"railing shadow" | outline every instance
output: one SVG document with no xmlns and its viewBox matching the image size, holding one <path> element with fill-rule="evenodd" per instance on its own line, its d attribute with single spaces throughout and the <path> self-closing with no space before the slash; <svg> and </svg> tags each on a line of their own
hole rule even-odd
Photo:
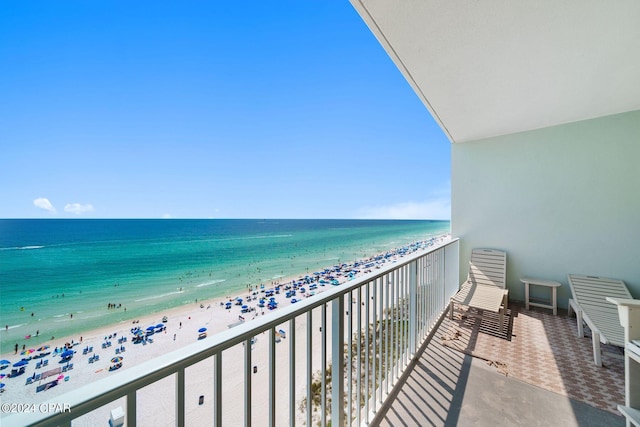
<svg viewBox="0 0 640 427">
<path fill-rule="evenodd" d="M 507 335 L 500 335 L 496 323 L 475 318 L 449 319 L 444 316 L 428 345 L 423 345 L 414 362 L 386 404 L 379 412 L 373 425 L 393 426 L 402 425 L 446 426 L 467 424 L 471 420 L 489 425 L 499 417 L 505 425 L 516 420 L 521 423 L 539 423 L 544 419 L 557 425 L 624 425 L 624 421 L 615 411 L 613 401 L 623 399 L 624 377 L 622 360 L 603 350 L 604 368 L 598 368 L 593 363 L 590 338 L 576 338 L 575 319 L 534 310 L 528 311 L 515 304 L 511 309 Z M 528 406 L 520 406 L 521 402 L 528 402 Z"/>
<path fill-rule="evenodd" d="M 443 426 L 457 426 L 470 369 L 471 358 L 451 348 L 439 345 L 430 345 L 434 342 L 442 341 L 455 332 L 451 327 L 451 323 L 443 322 L 445 312 L 430 339 L 426 340 L 417 353 L 414 360 L 389 396 L 385 404 L 378 412 L 370 425 Z"/>
</svg>

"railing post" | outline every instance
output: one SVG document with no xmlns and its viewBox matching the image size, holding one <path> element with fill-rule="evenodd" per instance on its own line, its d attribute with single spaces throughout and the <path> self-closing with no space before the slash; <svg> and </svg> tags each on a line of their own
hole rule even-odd
<svg viewBox="0 0 640 427">
<path fill-rule="evenodd" d="M 332 300 L 332 308 L 331 312 L 332 318 L 332 374 L 331 378 L 332 384 L 331 422 L 332 426 L 340 427 L 345 425 L 344 412 L 344 379 L 342 374 L 344 371 L 344 297 L 338 297 Z"/>
<path fill-rule="evenodd" d="M 410 264 L 409 273 L 409 348 L 411 357 L 415 356 L 418 324 L 417 307 L 417 274 L 418 262 L 417 260 Z"/>
<path fill-rule="evenodd" d="M 222 427 L 222 352 L 220 352 L 215 355 L 214 382 L 214 427 Z"/>
<path fill-rule="evenodd" d="M 183 367 L 177 371 L 176 394 L 176 425 L 179 427 L 185 427 L 185 368 Z"/>
<path fill-rule="evenodd" d="M 244 427 L 251 427 L 252 409 L 252 402 L 251 398 L 252 388 L 251 366 L 252 362 L 251 353 L 251 339 L 247 339 L 245 342 L 244 355 Z"/>
<path fill-rule="evenodd" d="M 295 418 L 296 414 L 295 409 L 295 374 L 296 370 L 295 355 L 296 333 L 295 332 L 295 318 L 289 319 L 289 424 L 291 427 L 295 427 Z"/>
<path fill-rule="evenodd" d="M 127 394 L 126 403 L 127 401 L 127 426 L 135 427 L 136 425 L 137 396 L 136 393 L 138 392 L 135 390 Z"/>
<path fill-rule="evenodd" d="M 269 336 L 269 346 L 268 350 L 269 354 L 269 417 L 268 423 L 269 427 L 275 427 L 276 423 L 275 409 L 276 401 L 276 344 L 275 340 L 276 336 L 276 330 L 274 326 L 270 331 Z"/>
</svg>

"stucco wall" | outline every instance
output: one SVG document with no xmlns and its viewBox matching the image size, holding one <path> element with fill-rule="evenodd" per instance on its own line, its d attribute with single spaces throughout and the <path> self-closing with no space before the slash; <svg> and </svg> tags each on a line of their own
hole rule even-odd
<svg viewBox="0 0 640 427">
<path fill-rule="evenodd" d="M 471 249 L 477 246 L 507 250 L 507 273 L 511 299 L 524 301 L 524 289 L 519 277 L 527 275 L 560 281 L 563 285 L 559 291 L 559 305 L 566 308 L 570 292 L 567 280 L 568 273 L 598 275 L 624 280 L 635 298 L 640 298 L 640 110 L 606 117 L 467 143 L 452 145 L 452 236 L 460 238 L 460 276 L 465 279 Z"/>
</svg>

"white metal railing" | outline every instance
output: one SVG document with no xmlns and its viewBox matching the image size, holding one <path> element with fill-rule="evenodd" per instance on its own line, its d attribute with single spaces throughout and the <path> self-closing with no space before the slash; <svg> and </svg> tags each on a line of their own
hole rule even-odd
<svg viewBox="0 0 640 427">
<path fill-rule="evenodd" d="M 62 395 L 54 400 L 70 405 L 71 412 L 46 414 L 36 413 L 15 414 L 2 419 L 2 425 L 71 426 L 72 421 L 125 397 L 126 426 L 152 424 L 137 403 L 139 390 L 170 377 L 174 377 L 174 420 L 163 419 L 162 424 L 182 426 L 203 422 L 201 413 L 192 419 L 186 408 L 187 394 L 186 370 L 205 360 L 210 360 L 212 372 L 210 391 L 213 398 L 213 410 L 209 413 L 212 425 L 310 425 L 314 424 L 339 426 L 367 424 L 380 406 L 448 305 L 449 299 L 458 289 L 459 243 L 456 239 L 444 244 L 414 253 L 358 278 L 309 298 L 154 359 Z M 267 333 L 268 387 L 252 388 L 252 339 Z M 235 372 L 234 376 L 242 375 L 243 387 L 226 390 L 225 363 L 230 364 L 223 351 L 243 351 L 242 372 Z M 282 375 L 277 353 L 287 348 L 280 338 L 278 328 L 287 327 L 288 354 Z M 242 413 L 229 414 L 224 405 L 233 400 L 234 393 L 243 395 Z M 267 402 L 265 409 L 258 413 L 257 402 Z M 317 402 L 316 410 L 312 410 L 313 402 Z"/>
</svg>

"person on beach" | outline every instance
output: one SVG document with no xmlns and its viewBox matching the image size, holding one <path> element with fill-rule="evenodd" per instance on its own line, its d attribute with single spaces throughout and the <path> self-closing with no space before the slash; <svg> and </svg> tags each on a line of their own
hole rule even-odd
<svg viewBox="0 0 640 427">
<path fill-rule="evenodd" d="M 17 354 L 19 346 L 17 342 L 15 345 L 14 354 Z"/>
</svg>

